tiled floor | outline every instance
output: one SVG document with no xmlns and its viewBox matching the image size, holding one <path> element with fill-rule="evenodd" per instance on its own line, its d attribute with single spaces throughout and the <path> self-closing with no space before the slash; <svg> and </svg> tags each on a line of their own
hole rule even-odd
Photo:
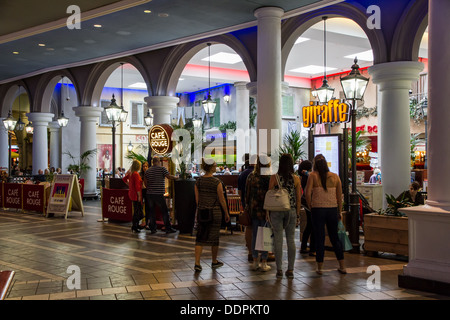
<svg viewBox="0 0 450 320">
<path fill-rule="evenodd" d="M 160 232 L 152 235 L 144 230 L 139 234 L 132 234 L 129 224 L 101 222 L 100 201 L 84 201 L 85 214 L 83 218 L 78 211 L 70 212 L 67 220 L 62 216 L 46 218 L 37 213 L 26 213 L 7 210 L 0 210 L 0 270 L 12 270 L 16 272 L 13 284 L 7 296 L 7 300 L 201 300 L 290 300 L 305 299 L 328 300 L 381 300 L 404 299 L 425 300 L 434 299 L 447 301 L 450 297 L 402 289 L 397 286 L 397 277 L 406 261 L 394 255 L 382 257 L 368 257 L 363 254 L 345 254 L 348 274 L 343 276 L 336 271 L 337 263 L 332 252 L 326 251 L 325 272 L 321 277 L 314 272 L 315 262 L 313 257 L 297 254 L 294 279 L 275 279 L 275 262 L 269 262 L 273 269 L 268 272 L 250 271 L 243 233 L 235 231 L 233 235 L 223 230 L 219 255 L 225 266 L 215 270 L 210 269 L 211 256 L 209 250 L 205 250 L 202 257 L 203 272 L 194 273 L 194 237 L 188 234 L 167 234 Z M 381 288 L 369 289 L 366 283 L 370 275 L 366 272 L 369 265 L 378 265 L 381 270 Z M 72 288 L 77 274 L 67 270 L 71 266 L 79 267 L 79 288 Z"/>
</svg>

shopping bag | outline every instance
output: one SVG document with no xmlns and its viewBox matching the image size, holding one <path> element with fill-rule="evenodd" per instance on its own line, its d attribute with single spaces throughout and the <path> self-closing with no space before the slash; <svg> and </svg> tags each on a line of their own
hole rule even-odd
<svg viewBox="0 0 450 320">
<path fill-rule="evenodd" d="M 255 250 L 262 251 L 266 251 L 273 252 L 273 233 L 272 228 L 265 226 L 263 227 L 259 226 L 257 232 L 256 240 L 255 245 Z"/>
<path fill-rule="evenodd" d="M 351 242 L 348 236 L 348 234 L 341 220 L 338 223 L 338 237 L 340 242 L 341 240 L 342 246 L 344 251 L 349 251 L 353 249 L 352 243 Z"/>
</svg>

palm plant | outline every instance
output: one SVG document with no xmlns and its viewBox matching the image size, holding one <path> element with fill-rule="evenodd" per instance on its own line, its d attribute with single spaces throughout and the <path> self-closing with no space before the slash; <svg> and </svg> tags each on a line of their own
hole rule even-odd
<svg viewBox="0 0 450 320">
<path fill-rule="evenodd" d="M 78 157 L 72 155 L 69 150 L 63 153 L 70 157 L 73 162 L 73 163 L 68 166 L 67 169 L 68 171 L 72 171 L 76 174 L 78 178 L 88 170 L 92 168 L 87 164 L 88 160 L 97 153 L 97 149 L 90 149 L 92 150 L 88 150 L 83 153 Z"/>
<path fill-rule="evenodd" d="M 361 135 L 366 132 L 365 131 L 361 131 L 363 130 L 356 132 L 355 140 L 356 142 L 356 152 L 361 152 L 363 151 L 369 146 L 370 142 L 369 140 L 361 138 Z M 348 135 L 348 158 L 350 162 L 352 159 L 352 136 L 350 135 Z"/>
<path fill-rule="evenodd" d="M 295 130 L 294 130 L 284 136 L 283 141 L 283 145 L 279 147 L 278 151 L 279 155 L 286 153 L 288 153 L 292 155 L 294 162 L 294 163 L 302 158 L 306 156 L 306 153 L 302 148 L 307 139 L 305 138 L 302 139 L 299 132 Z"/>
</svg>

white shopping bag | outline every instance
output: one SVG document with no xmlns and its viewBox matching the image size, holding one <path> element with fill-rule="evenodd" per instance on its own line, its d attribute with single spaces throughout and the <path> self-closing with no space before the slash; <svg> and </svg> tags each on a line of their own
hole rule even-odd
<svg viewBox="0 0 450 320">
<path fill-rule="evenodd" d="M 273 252 L 273 233 L 272 228 L 264 226 L 264 227 L 259 226 L 257 232 L 255 247 L 255 250 Z"/>
</svg>

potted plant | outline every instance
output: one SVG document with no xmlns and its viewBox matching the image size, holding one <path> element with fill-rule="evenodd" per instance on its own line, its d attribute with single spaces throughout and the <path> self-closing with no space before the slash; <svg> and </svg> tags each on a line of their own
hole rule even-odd
<svg viewBox="0 0 450 320">
<path fill-rule="evenodd" d="M 299 132 L 295 130 L 294 130 L 284 136 L 283 142 L 283 146 L 280 146 L 278 151 L 279 155 L 286 153 L 288 153 L 292 155 L 294 162 L 294 163 L 302 158 L 306 156 L 306 153 L 302 148 L 307 139 L 305 138 L 302 139 Z"/>
<path fill-rule="evenodd" d="M 404 214 L 399 211 L 399 208 L 408 207 L 412 206 L 413 204 L 403 199 L 398 200 L 392 195 L 386 195 L 388 206 L 385 210 L 379 210 L 375 213 L 368 214 L 364 215 L 364 249 L 368 255 L 375 255 L 379 252 L 388 252 L 408 256 L 408 219 Z"/>
<path fill-rule="evenodd" d="M 63 153 L 67 155 L 72 159 L 73 163 L 68 166 L 67 168 L 68 172 L 73 171 L 73 173 L 77 175 L 78 179 L 88 170 L 92 168 L 87 164 L 87 162 L 90 158 L 96 154 L 97 150 L 98 149 L 91 149 L 93 150 L 88 150 L 81 154 L 79 158 L 73 155 L 68 151 L 67 151 Z"/>
</svg>

